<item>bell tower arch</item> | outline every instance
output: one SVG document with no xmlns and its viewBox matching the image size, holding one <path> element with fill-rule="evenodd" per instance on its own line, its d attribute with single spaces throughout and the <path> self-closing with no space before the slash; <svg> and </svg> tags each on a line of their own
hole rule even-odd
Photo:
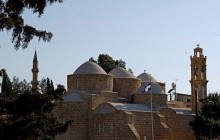
<svg viewBox="0 0 220 140">
<path fill-rule="evenodd" d="M 191 84 L 191 88 L 192 106 L 192 110 L 195 114 L 196 113 L 198 112 L 196 111 L 201 109 L 201 102 L 200 104 L 199 100 L 205 98 L 207 95 L 207 85 L 208 81 L 206 75 L 206 61 L 207 57 L 203 55 L 203 49 L 199 47 L 199 43 L 197 46 L 198 47 L 194 49 L 194 55 L 192 56 L 190 56 L 191 62 L 191 78 L 190 82 Z"/>
</svg>

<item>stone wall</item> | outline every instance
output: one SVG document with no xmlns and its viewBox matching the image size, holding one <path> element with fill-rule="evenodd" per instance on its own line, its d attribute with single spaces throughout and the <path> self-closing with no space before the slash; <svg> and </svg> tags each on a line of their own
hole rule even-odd
<svg viewBox="0 0 220 140">
<path fill-rule="evenodd" d="M 130 78 L 114 78 L 113 81 L 113 90 L 114 92 L 118 92 L 119 93 L 119 97 L 128 98 L 132 97 L 131 96 L 131 95 L 136 94 L 136 93 L 138 89 L 141 85 L 141 81 L 140 79 Z"/>
<path fill-rule="evenodd" d="M 71 125 L 68 129 L 66 133 L 56 136 L 56 140 L 87 140 L 88 138 L 88 107 L 87 103 L 77 102 L 79 103 L 73 102 L 60 102 L 55 108 L 53 112 L 54 116 L 56 117 L 59 122 L 65 122 L 69 120 L 71 120 L 73 121 Z"/>
<path fill-rule="evenodd" d="M 100 93 L 93 96 L 92 97 L 92 108 L 91 108 L 92 110 L 96 108 L 98 106 L 103 103 L 110 102 L 117 102 L 118 100 L 118 93 L 116 92 L 100 92 Z"/>
<path fill-rule="evenodd" d="M 134 123 L 135 128 L 136 128 L 138 133 L 140 137 L 140 140 L 145 140 L 145 137 L 147 140 L 151 140 L 152 138 L 152 125 L 151 112 L 132 112 L 134 115 L 135 116 L 133 121 Z M 169 129 L 167 125 L 165 123 L 164 116 L 157 114 L 159 113 L 154 112 L 153 114 L 152 112 L 153 118 L 153 131 L 154 139 L 157 140 L 168 140 L 169 135 Z"/>
<path fill-rule="evenodd" d="M 82 74 L 76 75 L 72 74 L 67 76 L 67 91 L 71 91 L 75 89 L 82 90 L 89 90 L 106 91 L 113 91 L 113 77 L 111 75 L 103 74 Z"/>
<path fill-rule="evenodd" d="M 161 109 L 160 112 L 165 118 L 166 119 L 166 123 L 169 127 L 169 140 L 195 140 L 195 138 L 193 134 L 193 131 L 190 125 L 189 126 L 189 122 L 193 119 L 193 115 L 175 114 L 177 113 L 173 110 L 169 108 L 163 108 L 165 109 Z"/>
<path fill-rule="evenodd" d="M 90 128 L 90 136 L 91 140 L 140 140 L 139 136 L 132 122 L 133 121 L 133 117 L 132 113 L 128 112 L 120 111 L 121 110 L 116 110 L 112 107 L 108 106 L 108 104 L 104 104 L 104 105 L 100 107 L 103 108 L 105 105 L 105 110 L 107 108 L 109 108 L 110 113 L 100 113 L 94 112 L 93 116 L 92 117 L 93 123 Z"/>
<path fill-rule="evenodd" d="M 165 94 L 153 94 L 152 92 L 152 104 L 155 106 L 163 107 L 167 107 L 167 95 Z M 133 94 L 132 101 L 133 103 L 140 104 L 150 104 L 151 102 L 151 94 L 135 94 L 134 96 Z"/>
</svg>

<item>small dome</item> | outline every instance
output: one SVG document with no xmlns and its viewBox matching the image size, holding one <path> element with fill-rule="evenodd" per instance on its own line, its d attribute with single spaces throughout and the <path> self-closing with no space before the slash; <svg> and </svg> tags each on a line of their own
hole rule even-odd
<svg viewBox="0 0 220 140">
<path fill-rule="evenodd" d="M 108 73 L 108 74 L 112 75 L 117 78 L 136 78 L 132 73 L 125 69 L 120 67 L 117 67 L 115 68 Z"/>
<path fill-rule="evenodd" d="M 149 94 L 147 93 L 159 94 L 163 94 L 164 93 L 161 87 L 158 83 L 150 82 L 145 82 L 137 91 L 138 94 L 147 94 L 145 93 Z"/>
<path fill-rule="evenodd" d="M 144 73 L 141 74 L 136 78 L 141 79 L 142 82 L 151 82 L 155 83 L 158 82 L 154 77 L 147 73 L 146 72 L 145 70 Z"/>
<path fill-rule="evenodd" d="M 75 70 L 74 74 L 107 74 L 99 65 L 93 62 L 89 61 L 86 62 L 80 66 Z"/>
</svg>

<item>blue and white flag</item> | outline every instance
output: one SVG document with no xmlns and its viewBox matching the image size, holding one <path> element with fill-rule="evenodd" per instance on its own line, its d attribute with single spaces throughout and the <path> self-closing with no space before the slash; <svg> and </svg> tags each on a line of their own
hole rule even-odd
<svg viewBox="0 0 220 140">
<path fill-rule="evenodd" d="M 151 91 L 151 83 L 147 84 L 149 85 L 144 86 L 143 92 L 145 92 L 145 93 L 149 91 Z"/>
</svg>

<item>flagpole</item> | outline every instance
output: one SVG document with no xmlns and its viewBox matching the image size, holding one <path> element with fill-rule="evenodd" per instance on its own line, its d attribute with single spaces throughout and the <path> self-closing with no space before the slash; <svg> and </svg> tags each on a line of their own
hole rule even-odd
<svg viewBox="0 0 220 140">
<path fill-rule="evenodd" d="M 151 101 L 150 101 L 151 102 L 151 133 L 152 133 L 152 140 L 154 140 L 154 130 L 153 130 L 154 125 L 153 125 L 153 112 L 152 113 L 153 109 L 152 109 L 152 87 L 151 87 L 151 90 L 150 90 L 150 98 L 151 98 Z M 150 78 L 150 84 L 151 84 L 151 78 Z M 151 86 L 152 86 L 152 85 Z"/>
</svg>

